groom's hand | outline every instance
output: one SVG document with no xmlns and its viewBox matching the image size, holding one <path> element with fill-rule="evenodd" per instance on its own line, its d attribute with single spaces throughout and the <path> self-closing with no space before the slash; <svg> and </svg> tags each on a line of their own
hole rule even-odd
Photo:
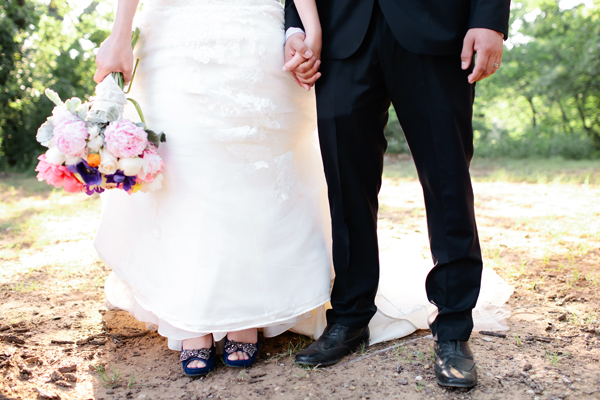
<svg viewBox="0 0 600 400">
<path fill-rule="evenodd" d="M 473 28 L 468 30 L 463 43 L 463 47 L 461 55 L 461 66 L 463 70 L 469 69 L 473 56 L 473 52 L 477 53 L 474 69 L 468 77 L 469 84 L 484 79 L 495 73 L 500 66 L 503 49 L 503 34 L 494 30 L 483 28 Z"/>
<path fill-rule="evenodd" d="M 321 74 L 318 71 L 321 62 L 314 55 L 312 51 L 305 42 L 305 35 L 301 33 L 295 33 L 288 38 L 285 44 L 285 58 L 284 71 L 290 71 L 299 85 L 309 91 Z"/>
</svg>

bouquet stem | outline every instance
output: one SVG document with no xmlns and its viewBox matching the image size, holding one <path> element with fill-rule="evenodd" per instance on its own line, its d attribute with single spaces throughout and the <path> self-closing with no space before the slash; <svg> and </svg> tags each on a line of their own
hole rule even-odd
<svg viewBox="0 0 600 400">
<path fill-rule="evenodd" d="M 140 106 L 138 102 L 131 98 L 127 98 L 127 100 L 131 102 L 134 105 L 142 123 L 146 124 L 146 122 L 142 111 Z"/>
</svg>

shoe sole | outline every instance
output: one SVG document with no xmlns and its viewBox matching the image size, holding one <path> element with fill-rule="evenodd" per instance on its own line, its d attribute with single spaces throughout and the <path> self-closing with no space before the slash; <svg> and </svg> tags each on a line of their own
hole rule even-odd
<svg viewBox="0 0 600 400">
<path fill-rule="evenodd" d="M 192 377 L 196 377 L 208 375 L 208 374 L 213 371 L 209 371 L 209 372 L 197 374 L 190 374 L 184 373 L 185 376 Z"/>
<path fill-rule="evenodd" d="M 335 361 L 330 362 L 316 363 L 311 363 L 294 361 L 296 364 L 301 365 L 316 367 L 321 367 L 319 366 L 325 367 L 333 365 L 339 362 L 342 358 L 355 351 L 359 348 L 364 344 L 368 343 L 368 339 L 365 341 L 360 343 L 346 352 L 341 358 Z"/>
<path fill-rule="evenodd" d="M 465 384 L 459 384 L 445 383 L 441 383 L 436 377 L 436 383 L 441 386 L 444 387 L 464 388 L 471 388 L 477 385 L 477 382 L 471 385 Z"/>
<path fill-rule="evenodd" d="M 299 362 L 295 361 L 295 363 L 301 366 L 309 366 L 317 368 L 318 367 L 326 367 L 337 363 L 342 360 L 340 359 L 332 362 L 320 363 L 317 364 L 305 362 Z M 343 355 L 342 359 L 344 357 Z"/>
<path fill-rule="evenodd" d="M 254 362 L 249 364 L 231 364 L 224 362 L 224 365 L 231 368 L 248 368 L 254 365 Z"/>
<path fill-rule="evenodd" d="M 212 372 L 213 372 L 214 368 L 210 370 L 205 372 L 195 373 L 186 373 L 184 370 L 184 374 L 185 376 L 194 377 L 203 376 L 207 375 Z"/>
</svg>

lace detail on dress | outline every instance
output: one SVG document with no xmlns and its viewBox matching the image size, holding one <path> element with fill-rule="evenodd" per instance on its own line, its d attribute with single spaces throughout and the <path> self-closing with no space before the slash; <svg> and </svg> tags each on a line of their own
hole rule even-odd
<svg viewBox="0 0 600 400">
<path fill-rule="evenodd" d="M 169 117 L 182 122 L 182 127 L 194 132 L 193 142 L 198 146 L 193 156 L 239 173 L 230 184 L 256 180 L 266 185 L 261 192 L 263 205 L 278 212 L 287 208 L 273 208 L 274 204 L 282 204 L 300 192 L 300 180 L 295 171 L 295 157 L 303 157 L 302 152 L 294 154 L 296 147 L 311 133 L 315 118 L 308 111 L 315 108 L 313 99 L 293 85 L 293 79 L 283 71 L 284 9 L 278 0 L 146 0 L 137 23 L 143 34 L 135 55 L 140 58 L 139 80 L 143 82 L 146 76 L 154 76 L 151 86 L 146 86 L 146 98 L 155 98 L 154 93 L 160 94 L 155 103 L 159 113 L 166 109 L 173 110 Z M 170 146 L 179 146 L 177 151 L 188 152 L 181 149 L 182 144 L 171 141 Z M 275 88 L 282 88 L 274 97 Z M 158 74 L 168 69 L 169 74 Z"/>
<path fill-rule="evenodd" d="M 297 193 L 299 189 L 299 183 L 294 161 L 294 154 L 290 151 L 274 159 L 277 165 L 277 179 L 275 183 L 275 192 L 278 202 L 282 203 L 289 199 Z"/>
<path fill-rule="evenodd" d="M 267 50 L 260 33 L 265 31 L 265 21 L 282 30 L 284 21 L 283 8 L 277 0 L 153 0 L 145 2 L 141 19 L 137 22 L 143 33 L 151 38 L 158 45 L 167 44 L 172 48 L 185 48 L 192 59 L 205 64 L 212 61 L 222 64 L 226 62 L 229 56 L 239 57 L 247 53 L 260 56 Z M 176 29 L 165 30 L 162 26 L 156 29 L 161 35 L 154 35 L 156 25 L 168 24 Z M 258 13 L 263 17 L 259 20 L 252 17 Z M 247 12 L 250 7 L 253 12 Z"/>
</svg>

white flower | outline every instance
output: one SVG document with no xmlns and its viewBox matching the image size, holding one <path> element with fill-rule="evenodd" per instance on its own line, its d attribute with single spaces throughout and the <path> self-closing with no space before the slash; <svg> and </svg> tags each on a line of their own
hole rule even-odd
<svg viewBox="0 0 600 400">
<path fill-rule="evenodd" d="M 81 161 L 82 157 L 77 156 L 69 157 L 71 156 L 66 156 L 66 159 L 65 164 L 68 165 L 73 165 L 78 163 Z"/>
<path fill-rule="evenodd" d="M 135 176 L 139 173 L 143 166 L 143 160 L 138 157 L 133 157 L 131 158 L 123 158 L 119 159 L 118 164 L 118 168 L 127 176 Z"/>
<path fill-rule="evenodd" d="M 117 158 L 113 155 L 106 149 L 102 148 L 99 152 L 101 158 L 101 162 L 99 166 L 99 172 L 103 174 L 108 175 L 114 174 L 117 170 L 118 162 Z"/>
<path fill-rule="evenodd" d="M 95 124 L 88 124 L 87 129 L 87 131 L 89 136 L 89 140 L 93 140 L 94 139 L 99 135 L 99 130 L 100 132 L 99 126 Z"/>
<path fill-rule="evenodd" d="M 51 164 L 58 165 L 63 165 L 65 162 L 67 158 L 56 146 L 52 146 L 47 150 L 46 155 L 46 161 Z"/>
<path fill-rule="evenodd" d="M 87 147 L 88 149 L 88 153 L 98 153 L 100 149 L 103 145 L 104 144 L 104 140 L 101 136 L 97 136 L 93 139 L 88 141 Z"/>
<path fill-rule="evenodd" d="M 163 173 L 159 173 L 154 179 L 152 182 L 149 183 L 143 182 L 140 188 L 140 191 L 145 192 L 150 192 L 158 190 L 162 188 Z"/>
</svg>

